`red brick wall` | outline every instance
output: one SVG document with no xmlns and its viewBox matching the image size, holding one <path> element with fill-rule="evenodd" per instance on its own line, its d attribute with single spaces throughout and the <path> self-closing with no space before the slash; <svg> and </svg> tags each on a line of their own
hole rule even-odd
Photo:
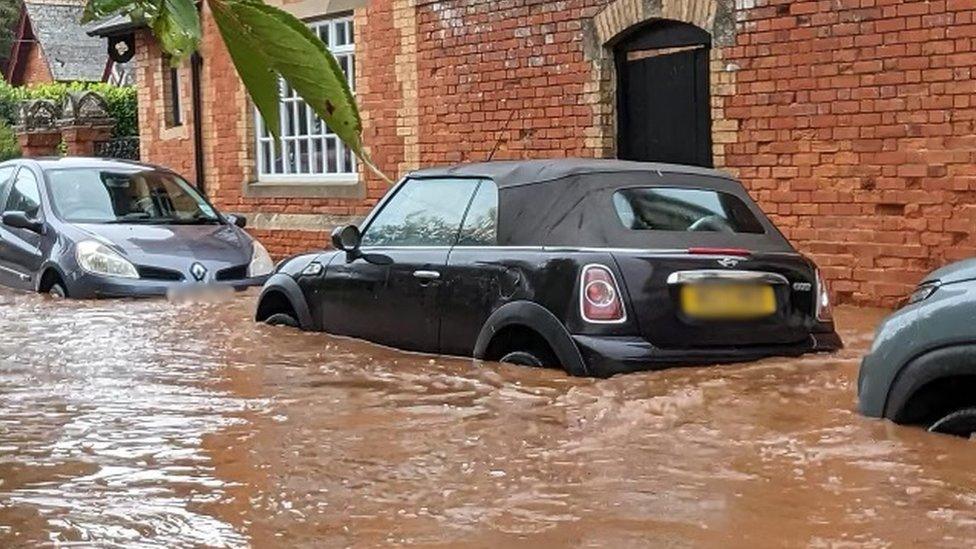
<svg viewBox="0 0 976 549">
<path fill-rule="evenodd" d="M 136 79 L 138 86 L 139 120 L 140 124 L 140 152 L 142 160 L 166 166 L 180 173 L 190 181 L 196 180 L 192 129 L 193 119 L 191 110 L 190 73 L 187 62 L 180 69 L 180 102 L 183 119 L 183 125 L 175 127 L 168 127 L 163 89 L 166 84 L 165 67 L 161 49 L 147 30 L 136 35 Z"/>
<path fill-rule="evenodd" d="M 584 57 L 583 19 L 607 2 L 593 1 L 535 2 L 523 0 L 503 3 L 504 8 L 495 0 L 418 1 L 418 57 L 421 160 L 428 165 L 486 160 L 498 143 L 495 159 L 537 158 L 574 156 L 595 157 L 602 152 L 586 145 L 588 130 L 593 125 L 594 113 L 583 87 L 592 79 L 593 66 Z"/>
<path fill-rule="evenodd" d="M 247 228 L 247 232 L 260 241 L 268 250 L 271 255 L 277 260 L 294 255 L 317 249 L 324 249 L 330 246 L 330 233 L 322 231 L 276 230 L 264 230 Z"/>
<path fill-rule="evenodd" d="M 927 271 L 948 261 L 976 255 L 976 127 L 976 80 L 973 67 L 976 63 L 976 3 L 971 0 L 885 1 L 846 0 L 827 2 L 809 0 L 772 2 L 747 12 L 736 46 L 725 52 L 726 60 L 739 66 L 736 94 L 726 100 L 725 113 L 740 122 L 738 142 L 727 149 L 727 165 L 736 171 L 791 240 L 817 260 L 844 302 L 894 304 Z"/>
<path fill-rule="evenodd" d="M 22 81 L 16 85 L 24 85 L 41 84 L 53 82 L 53 78 L 44 56 L 42 49 L 38 43 L 33 43 L 28 45 L 29 51 L 26 57 L 22 75 Z"/>
<path fill-rule="evenodd" d="M 718 166 L 738 175 L 793 242 L 819 262 L 842 301 L 891 305 L 901 298 L 926 270 L 976 252 L 972 226 L 976 226 L 976 82 L 972 71 L 976 58 L 976 5 L 970 0 L 754 0 L 755 6 L 735 12 L 734 44 L 713 51 L 713 113 Z M 594 43 L 587 26 L 608 0 L 567 0 L 562 2 L 467 0 L 377 0 L 356 11 L 358 92 L 365 120 L 365 139 L 380 167 L 393 176 L 414 166 L 482 160 L 502 137 L 496 159 L 612 155 L 613 92 L 597 85 L 608 78 L 594 62 Z M 363 215 L 387 188 L 383 182 L 366 173 L 367 200 L 246 197 L 245 182 L 254 179 L 253 114 L 211 20 L 207 16 L 203 51 L 207 184 L 211 197 L 226 211 L 298 214 Z M 159 119 L 157 82 L 140 74 L 140 83 L 149 90 L 140 96 L 145 158 L 192 173 L 192 152 L 185 141 L 159 140 L 153 127 Z M 276 256 L 322 245 L 328 236 L 324 231 L 256 231 Z M 689 2 L 686 12 L 700 14 L 707 1 L 675 0 L 671 4 Z"/>
</svg>

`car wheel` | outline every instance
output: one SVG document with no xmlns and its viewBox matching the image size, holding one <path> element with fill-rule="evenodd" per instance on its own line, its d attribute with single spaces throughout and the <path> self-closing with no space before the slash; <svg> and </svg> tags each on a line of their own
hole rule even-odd
<svg viewBox="0 0 976 549">
<path fill-rule="evenodd" d="M 295 328 L 299 327 L 298 321 L 292 316 L 286 313 L 276 313 L 267 318 L 264 322 L 269 325 L 274 326 L 285 326 Z"/>
<path fill-rule="evenodd" d="M 940 419 L 931 425 L 928 430 L 935 433 L 945 434 L 968 438 L 976 432 L 976 408 L 966 408 L 951 413 Z"/>
<path fill-rule="evenodd" d="M 65 289 L 61 283 L 57 282 L 52 285 L 48 292 L 49 295 L 55 298 L 62 299 L 67 297 L 67 293 Z"/>
<path fill-rule="evenodd" d="M 542 359 L 531 352 L 527 351 L 513 351 L 503 356 L 499 361 L 502 363 L 518 365 L 534 367 L 543 367 L 544 363 Z"/>
</svg>

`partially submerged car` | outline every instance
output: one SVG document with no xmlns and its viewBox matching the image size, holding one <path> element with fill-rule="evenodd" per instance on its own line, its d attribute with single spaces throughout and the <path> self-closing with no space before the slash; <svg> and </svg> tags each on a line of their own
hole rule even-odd
<svg viewBox="0 0 976 549">
<path fill-rule="evenodd" d="M 858 395 L 860 413 L 871 417 L 885 418 L 897 423 L 920 426 L 934 432 L 968 437 L 976 432 L 976 327 L 972 321 L 976 316 L 976 258 L 949 265 L 926 276 L 909 298 L 905 306 L 891 315 L 879 326 L 870 353 L 863 359 L 859 374 Z"/>
<path fill-rule="evenodd" d="M 273 269 L 273 262 L 261 244 L 242 230 L 245 218 L 222 215 L 191 185 L 170 170 L 133 162 L 80 158 L 14 160 L 0 164 L 0 285 L 75 298 L 155 296 L 192 288 L 229 287 L 239 289 L 262 284 Z"/>
<path fill-rule="evenodd" d="M 417 171 L 393 188 L 361 225 L 339 228 L 333 235 L 335 250 L 302 255 L 282 263 L 264 287 L 256 312 L 256 320 L 355 337 L 400 348 L 536 366 L 561 366 L 571 374 L 600 376 L 669 366 L 750 360 L 773 355 L 792 355 L 837 349 L 842 345 L 831 320 L 828 294 L 814 264 L 792 247 L 737 182 L 721 172 L 690 167 L 605 160 L 550 160 L 486 163 Z"/>
</svg>

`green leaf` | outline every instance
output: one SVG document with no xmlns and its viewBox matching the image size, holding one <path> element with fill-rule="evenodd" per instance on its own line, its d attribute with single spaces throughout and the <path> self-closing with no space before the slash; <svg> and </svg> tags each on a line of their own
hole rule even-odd
<svg viewBox="0 0 976 549">
<path fill-rule="evenodd" d="M 287 82 L 350 150 L 383 179 L 390 181 L 375 165 L 366 153 L 362 139 L 362 121 L 358 107 L 345 76 L 335 58 L 318 37 L 302 22 L 287 12 L 267 5 L 261 0 L 208 0 L 218 28 L 240 77 L 271 133 L 277 140 L 280 120 L 278 75 Z M 147 22 L 163 49 L 177 61 L 195 51 L 199 46 L 201 31 L 199 14 L 193 0 L 87 0 L 84 17 L 85 21 L 120 13 Z"/>
<path fill-rule="evenodd" d="M 159 41 L 164 51 L 172 57 L 175 63 L 191 54 L 197 50 L 201 36 L 201 27 L 199 15 L 193 0 L 162 0 L 159 6 L 159 12 L 151 23 L 154 34 Z"/>
<path fill-rule="evenodd" d="M 120 13 L 127 14 L 145 2 L 138 0 L 88 0 L 83 13 L 82 23 L 86 23 L 112 15 Z"/>
<path fill-rule="evenodd" d="M 251 41 L 245 29 L 229 10 L 226 3 L 217 1 L 209 3 L 215 22 L 239 75 L 264 121 L 267 128 L 277 142 L 279 138 L 280 118 L 279 102 L 280 91 L 278 78 L 272 70 L 259 46 Z"/>
<path fill-rule="evenodd" d="M 258 0 L 240 0 L 247 3 L 275 18 L 303 36 L 307 40 L 314 45 L 323 56 L 329 65 L 331 74 L 335 76 L 345 102 L 354 115 L 356 136 L 361 136 L 362 126 L 361 118 L 355 98 L 348 83 L 348 79 L 335 58 L 318 36 L 303 22 L 284 10 L 270 6 Z M 287 81 L 287 76 L 283 75 Z"/>
<path fill-rule="evenodd" d="M 367 154 L 362 141 L 362 123 L 358 107 L 350 89 L 347 80 L 338 63 L 322 42 L 304 23 L 285 11 L 269 6 L 258 0 L 209 0 L 213 12 L 222 11 L 227 18 L 236 21 L 235 29 L 240 30 L 245 41 L 261 52 L 268 67 L 282 77 L 343 142 L 356 155 L 370 168 L 386 180 L 391 181 L 376 168 Z M 239 71 L 241 65 L 234 61 Z"/>
</svg>

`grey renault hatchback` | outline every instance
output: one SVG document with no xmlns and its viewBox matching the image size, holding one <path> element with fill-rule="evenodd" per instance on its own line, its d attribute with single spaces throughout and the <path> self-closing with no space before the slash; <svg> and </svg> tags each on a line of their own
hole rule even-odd
<svg viewBox="0 0 976 549">
<path fill-rule="evenodd" d="M 157 296 L 215 287 L 243 288 L 262 284 L 275 266 L 264 247 L 242 229 L 246 222 L 243 217 L 221 215 L 195 188 L 171 170 L 139 163 L 89 158 L 18 159 L 0 164 L 0 285 L 76 298 Z"/>
<path fill-rule="evenodd" d="M 906 305 L 883 321 L 878 329 L 870 352 L 863 360 L 860 370 L 858 386 L 860 412 L 871 417 L 886 418 L 897 423 L 920 426 L 935 432 L 969 437 L 976 432 L 976 258 L 949 265 L 926 276 L 908 299 Z"/>
</svg>

